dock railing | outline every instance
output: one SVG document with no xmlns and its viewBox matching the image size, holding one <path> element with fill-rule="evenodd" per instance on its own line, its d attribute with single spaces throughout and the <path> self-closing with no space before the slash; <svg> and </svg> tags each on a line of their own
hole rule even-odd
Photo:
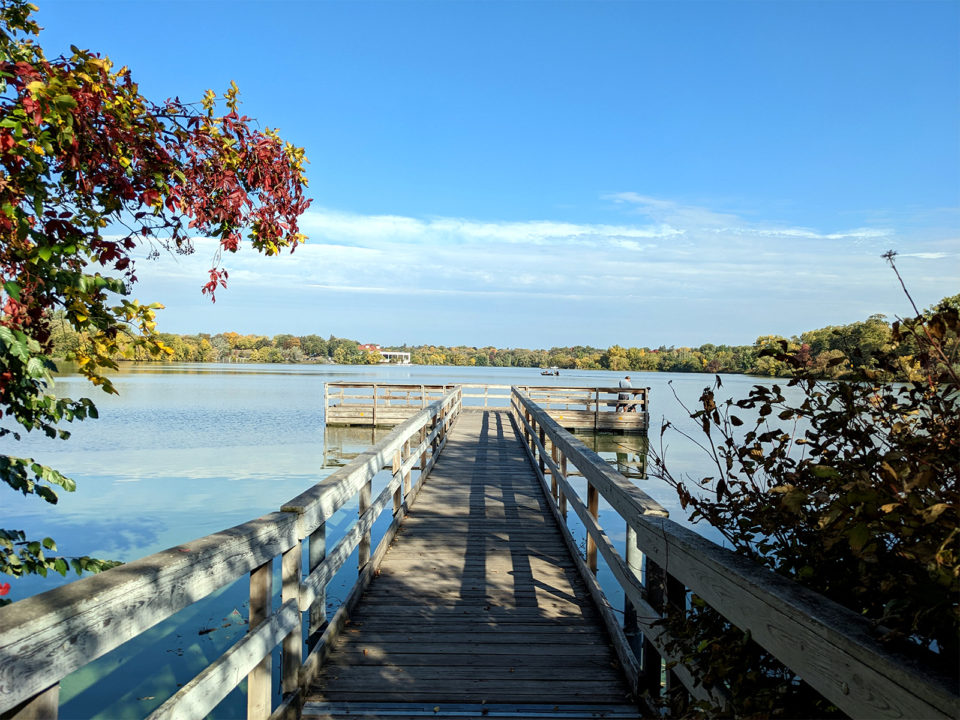
<svg viewBox="0 0 960 720">
<path fill-rule="evenodd" d="M 303 690 L 318 668 L 376 570 L 407 511 L 445 444 L 448 427 L 461 410 L 461 392 L 456 386 L 396 427 L 388 436 L 276 512 L 21 601 L 0 609 L 0 715 L 4 718 L 57 718 L 60 680 L 193 603 L 249 573 L 250 607 L 248 633 L 153 712 L 150 718 L 203 718 L 246 677 L 249 719 L 298 718 Z M 325 587 L 355 549 L 359 548 L 358 576 L 347 597 L 327 623 Z M 330 550 L 325 547 L 325 523 L 336 511 L 359 496 L 358 518 Z M 273 710 L 272 651 L 282 644 L 282 703 Z M 388 507 L 393 519 L 376 548 L 371 547 L 371 528 Z M 273 608 L 273 563 L 280 558 L 282 588 L 279 607 Z M 393 476 L 374 500 L 372 496 L 373 477 L 386 468 Z M 308 575 L 302 573 L 304 551 L 308 558 Z M 303 659 L 305 641 L 310 652 Z M 302 613 L 309 615 L 305 628 Z"/>
<path fill-rule="evenodd" d="M 636 693 L 662 703 L 685 694 L 721 705 L 727 701 L 723 688 L 706 688 L 696 682 L 688 667 L 668 651 L 671 638 L 661 620 L 674 613 L 683 613 L 689 592 L 695 593 L 789 668 L 842 711 L 855 718 L 956 718 L 959 710 L 956 679 L 938 677 L 911 658 L 891 652 L 881 644 L 869 620 L 706 539 L 668 519 L 666 510 L 607 464 L 574 436 L 566 431 L 522 388 L 514 387 L 511 400 L 512 415 L 551 508 L 581 574 L 602 613 L 619 658 Z M 598 550 L 627 599 L 624 625 L 620 624 L 596 579 Z M 626 524 L 626 554 L 621 556 L 598 521 L 601 495 Z M 584 558 L 565 523 L 569 507 L 582 522 L 588 536 Z M 581 498 L 567 479 L 573 465 L 587 480 L 586 498 Z M 631 639 L 636 631 L 643 635 L 642 649 Z"/>
<path fill-rule="evenodd" d="M 649 388 L 533 386 L 521 386 L 524 392 L 564 427 L 584 431 L 615 431 L 646 432 L 649 424 Z M 330 382 L 325 384 L 324 397 L 325 422 L 329 425 L 390 426 L 398 423 L 457 385 Z M 509 408 L 511 400 L 511 385 L 463 383 L 459 385 L 462 391 L 463 405 L 465 409 Z"/>
</svg>

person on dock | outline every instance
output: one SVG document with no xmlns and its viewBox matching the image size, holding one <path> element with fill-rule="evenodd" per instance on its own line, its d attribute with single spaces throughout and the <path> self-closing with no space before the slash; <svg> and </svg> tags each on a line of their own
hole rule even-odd
<svg viewBox="0 0 960 720">
<path fill-rule="evenodd" d="M 624 411 L 636 410 L 630 401 L 632 398 L 632 393 L 620 392 L 618 395 L 618 402 L 616 406 L 616 412 L 620 412 L 622 407 Z M 626 389 L 631 389 L 632 387 L 629 374 L 625 378 L 619 381 L 619 387 L 621 390 Z"/>
</svg>

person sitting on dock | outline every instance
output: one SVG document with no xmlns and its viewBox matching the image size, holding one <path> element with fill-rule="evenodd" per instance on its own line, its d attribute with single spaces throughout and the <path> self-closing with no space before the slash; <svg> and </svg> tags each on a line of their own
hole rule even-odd
<svg viewBox="0 0 960 720">
<path fill-rule="evenodd" d="M 622 407 L 624 411 L 636 410 L 634 405 L 630 402 L 632 398 L 632 393 L 620 392 L 618 395 L 618 401 L 615 412 L 620 412 Z M 629 374 L 625 378 L 619 381 L 619 387 L 621 390 L 626 389 L 631 389 L 632 387 Z"/>
</svg>

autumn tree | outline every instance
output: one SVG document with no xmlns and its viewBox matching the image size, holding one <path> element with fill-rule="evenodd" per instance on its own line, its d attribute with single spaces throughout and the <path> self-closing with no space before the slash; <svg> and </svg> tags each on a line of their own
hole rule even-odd
<svg viewBox="0 0 960 720">
<path fill-rule="evenodd" d="M 171 352 L 154 329 L 157 304 L 143 305 L 129 296 L 137 277 L 133 251 L 191 253 L 195 235 L 215 238 L 219 245 L 202 291 L 214 299 L 217 288 L 226 286 L 228 274 L 221 264 L 222 252 L 235 253 L 245 237 L 256 250 L 272 256 L 303 241 L 297 218 L 306 208 L 303 150 L 281 140 L 273 129 L 258 130 L 240 111 L 235 84 L 222 96 L 226 112 L 220 115 L 217 96 L 210 90 L 196 106 L 175 98 L 156 103 L 142 96 L 128 68 L 116 68 L 108 58 L 73 46 L 70 56 L 47 58 L 35 39 L 40 29 L 31 16 L 36 8 L 22 0 L 0 0 L 0 367 L 0 438 L 33 431 L 65 439 L 69 434 L 60 424 L 97 415 L 91 399 L 57 398 L 52 391 L 53 364 L 48 353 L 54 333 L 79 336 L 65 354 L 94 385 L 115 393 L 107 374 L 122 346 L 132 344 L 155 356 Z M 67 560 L 49 555 L 57 549 L 52 539 L 30 540 L 18 529 L 0 529 L 0 572 L 15 575 L 67 570 Z M 57 489 L 74 490 L 74 483 L 54 469 L 30 459 L 0 454 L 0 479 L 16 491 L 56 503 Z M 76 571 L 104 567 L 88 558 L 73 558 Z"/>
</svg>

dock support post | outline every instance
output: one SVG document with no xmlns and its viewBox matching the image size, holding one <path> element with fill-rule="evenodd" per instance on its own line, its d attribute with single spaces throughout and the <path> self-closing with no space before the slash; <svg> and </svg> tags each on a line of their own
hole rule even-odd
<svg viewBox="0 0 960 720">
<path fill-rule="evenodd" d="M 272 658 L 268 655 L 247 675 L 247 720 L 266 720 L 271 713 L 272 693 Z M 248 634 L 268 618 L 271 613 L 273 565 L 272 559 L 250 572 L 250 585 Z"/>
</svg>

